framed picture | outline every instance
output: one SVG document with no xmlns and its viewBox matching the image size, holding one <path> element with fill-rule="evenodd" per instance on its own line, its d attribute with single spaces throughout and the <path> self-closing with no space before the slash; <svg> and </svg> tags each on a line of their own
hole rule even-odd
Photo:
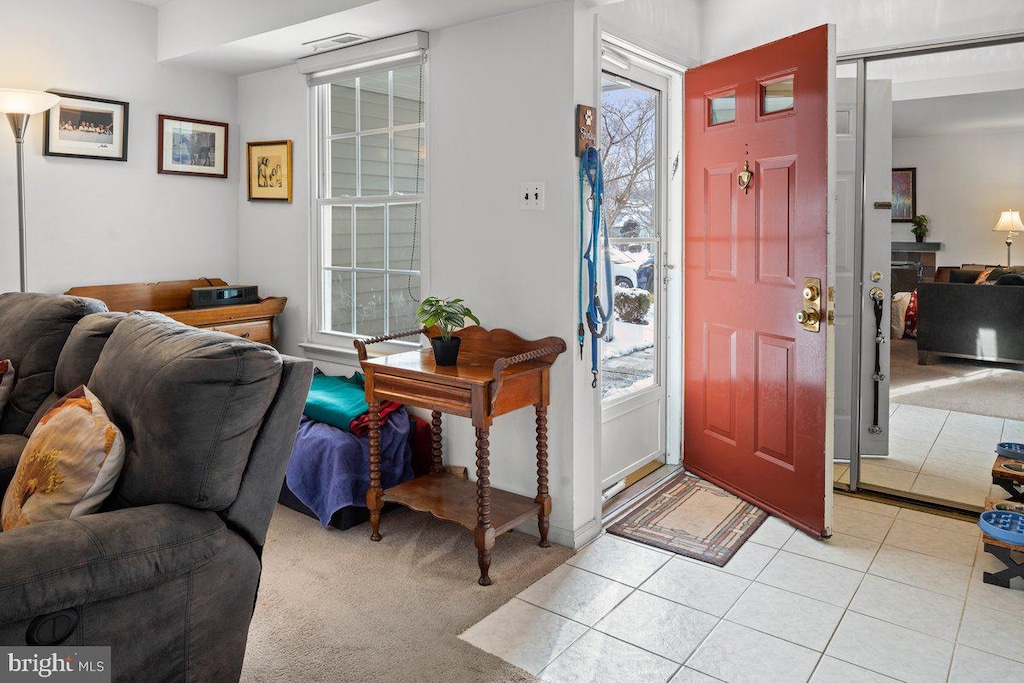
<svg viewBox="0 0 1024 683">
<path fill-rule="evenodd" d="M 128 141 L 129 104 L 125 102 L 50 91 L 61 98 L 57 105 L 45 112 L 44 155 L 48 156 L 127 161 Z"/>
<path fill-rule="evenodd" d="M 158 115 L 158 173 L 223 178 L 227 178 L 228 172 L 227 168 L 228 124 L 217 122 L 162 115 Z"/>
<path fill-rule="evenodd" d="M 892 222 L 901 222 L 910 223 L 916 214 L 916 168 L 893 168 L 892 173 L 892 199 L 891 218 Z"/>
<path fill-rule="evenodd" d="M 276 141 L 249 142 L 247 146 L 248 200 L 274 200 L 292 202 L 292 140 L 278 140 Z"/>
</svg>

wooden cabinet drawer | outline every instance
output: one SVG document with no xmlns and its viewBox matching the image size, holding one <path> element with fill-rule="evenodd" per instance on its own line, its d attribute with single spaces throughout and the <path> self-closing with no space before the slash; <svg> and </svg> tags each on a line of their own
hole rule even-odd
<svg viewBox="0 0 1024 683">
<path fill-rule="evenodd" d="M 249 339 L 256 342 L 270 344 L 272 340 L 272 320 L 261 320 L 245 322 L 213 325 L 206 328 L 211 330 L 218 331 Z"/>
<path fill-rule="evenodd" d="M 471 416 L 471 391 L 466 388 L 426 382 L 404 377 L 384 374 L 375 372 L 373 381 L 374 393 L 378 399 L 387 400 L 427 409 L 436 410 L 460 416 Z"/>
</svg>

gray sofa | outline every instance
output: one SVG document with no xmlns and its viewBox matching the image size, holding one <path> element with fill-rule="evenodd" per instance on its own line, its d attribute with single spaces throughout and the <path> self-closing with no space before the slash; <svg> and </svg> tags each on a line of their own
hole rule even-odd
<svg viewBox="0 0 1024 683">
<path fill-rule="evenodd" d="M 1000 284 L 982 285 L 955 283 L 922 283 L 918 288 L 918 310 L 917 343 L 919 364 L 927 364 L 929 353 L 981 360 L 1024 363 L 1024 286 L 1005 286 L 1001 277 Z"/>
<path fill-rule="evenodd" d="M 223 334 L 186 327 L 157 313 L 130 313 L 84 317 L 67 339 L 54 370 L 53 396 L 86 381 L 125 435 L 127 451 L 124 469 L 112 495 L 98 514 L 17 528 L 0 534 L 0 644 L 15 645 L 52 640 L 56 629 L 36 628 L 49 618 L 52 626 L 73 623 L 66 645 L 111 645 L 113 678 L 120 681 L 231 681 L 239 678 L 261 570 L 261 553 L 312 375 L 310 362 L 281 356 L 273 348 Z M 6 488 L 10 475 L 0 478 L 0 487 Z"/>
</svg>

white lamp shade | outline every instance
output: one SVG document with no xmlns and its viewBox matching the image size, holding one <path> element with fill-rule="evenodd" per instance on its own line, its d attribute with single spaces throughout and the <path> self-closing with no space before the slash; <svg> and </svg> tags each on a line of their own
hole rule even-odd
<svg viewBox="0 0 1024 683">
<path fill-rule="evenodd" d="M 999 221 L 993 229 L 995 231 L 1019 232 L 1024 231 L 1024 224 L 1021 219 L 1019 212 L 1014 210 L 1002 211 Z"/>
<path fill-rule="evenodd" d="M 0 113 L 27 114 L 31 115 L 40 113 L 49 109 L 56 105 L 60 99 L 57 95 L 50 93 L 26 90 L 0 88 Z"/>
</svg>

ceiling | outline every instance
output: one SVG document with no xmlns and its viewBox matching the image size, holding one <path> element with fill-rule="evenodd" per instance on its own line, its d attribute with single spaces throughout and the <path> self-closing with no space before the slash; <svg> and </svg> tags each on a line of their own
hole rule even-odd
<svg viewBox="0 0 1024 683">
<path fill-rule="evenodd" d="M 940 97 L 893 101 L 893 138 L 972 133 L 988 133 L 1024 130 L 1024 88 L 993 92 L 986 92 Z"/>
<path fill-rule="evenodd" d="M 129 1 L 154 7 L 158 7 L 167 4 L 174 0 L 129 0 Z"/>
</svg>

